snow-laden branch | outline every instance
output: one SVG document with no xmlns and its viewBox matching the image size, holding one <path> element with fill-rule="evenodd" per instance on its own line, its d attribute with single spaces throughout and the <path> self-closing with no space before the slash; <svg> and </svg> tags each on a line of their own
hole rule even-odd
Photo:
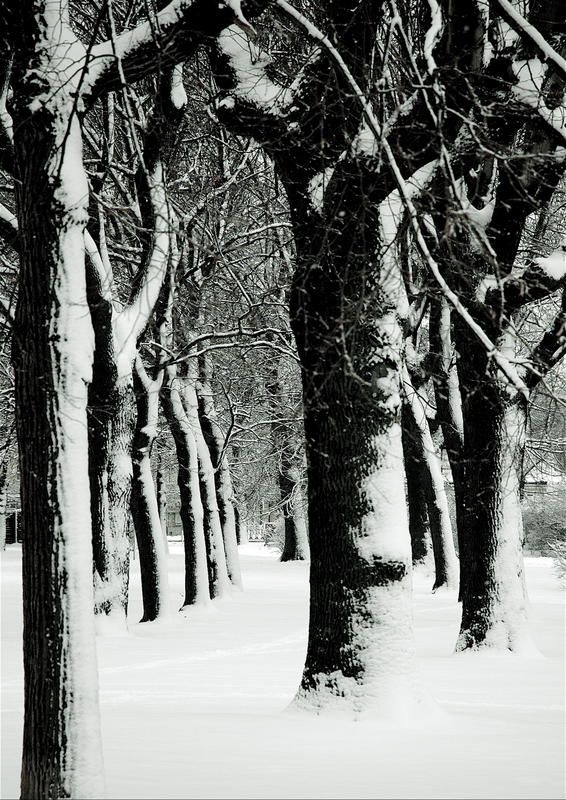
<svg viewBox="0 0 566 800">
<path fill-rule="evenodd" d="M 207 0 L 173 0 L 150 19 L 143 22 L 134 28 L 91 48 L 86 58 L 85 75 L 82 86 L 82 96 L 92 102 L 103 93 L 120 88 L 124 81 L 133 82 L 153 73 L 158 63 L 165 67 L 174 65 L 187 59 L 206 38 L 217 36 L 223 29 L 234 23 L 248 29 L 252 28 L 243 17 L 239 3 L 234 0 L 221 0 L 212 3 Z M 257 13 L 267 4 L 267 0 L 255 0 L 252 10 Z"/>
<path fill-rule="evenodd" d="M 494 274 L 485 275 L 476 290 L 476 300 L 480 303 L 497 308 L 504 301 L 505 309 L 508 314 L 526 304 L 543 298 L 556 291 L 566 283 L 566 236 L 561 244 L 551 253 L 547 256 L 534 258 L 525 268 L 513 271 L 510 275 L 500 279 Z"/>
<path fill-rule="evenodd" d="M 153 172 L 148 178 L 150 194 L 155 216 L 152 246 L 139 275 L 136 281 L 137 286 L 129 302 L 116 318 L 116 328 L 115 332 L 118 348 L 128 353 L 132 352 L 139 337 L 147 325 L 160 293 L 167 270 L 172 230 L 172 214 L 168 201 L 163 178 L 163 165 L 158 161 Z"/>
<path fill-rule="evenodd" d="M 554 108 L 548 108 L 544 101 L 543 82 L 546 76 L 546 68 L 539 58 L 512 62 L 512 70 L 518 81 L 511 88 L 512 95 L 519 102 L 536 111 L 540 118 L 566 141 L 566 105 L 562 104 Z"/>
<path fill-rule="evenodd" d="M 242 31 L 237 26 L 233 25 L 223 31 L 217 39 L 217 46 L 226 59 L 234 77 L 234 83 L 231 95 L 219 101 L 218 108 L 225 107 L 236 98 L 242 99 L 259 109 L 265 114 L 280 116 L 292 105 L 293 95 L 291 91 L 272 81 L 266 74 L 266 66 L 270 63 L 270 59 L 260 52 Z"/>
<path fill-rule="evenodd" d="M 539 31 L 522 15 L 517 10 L 509 0 L 495 0 L 500 9 L 502 15 L 513 29 L 524 39 L 528 39 L 536 48 L 542 59 L 552 64 L 554 68 L 564 81 L 566 81 L 566 60 L 556 51 Z"/>
<path fill-rule="evenodd" d="M 433 53 L 434 48 L 440 39 L 442 33 L 443 25 L 442 10 L 440 4 L 435 0 L 428 0 L 431 16 L 431 24 L 425 35 L 424 44 L 424 54 L 429 74 L 433 74 L 436 70 L 437 65 Z"/>
<path fill-rule="evenodd" d="M 17 219 L 13 212 L 0 203 L 0 236 L 18 252 L 20 246 Z"/>
<path fill-rule="evenodd" d="M 102 258 L 100 251 L 90 233 L 85 230 L 84 238 L 87 267 L 87 272 L 91 286 L 94 288 L 98 299 L 108 303 L 113 303 L 114 293 L 113 273 L 109 263 Z"/>
<path fill-rule="evenodd" d="M 485 332 L 463 305 L 457 295 L 448 284 L 442 274 L 438 264 L 431 254 L 422 231 L 418 213 L 412 200 L 410 188 L 403 177 L 394 154 L 387 140 L 383 136 L 383 132 L 370 103 L 356 81 L 342 57 L 330 40 L 318 28 L 284 0 L 275 0 L 277 6 L 325 47 L 349 84 L 355 96 L 361 104 L 366 120 L 377 140 L 382 143 L 383 153 L 392 172 L 401 197 L 407 211 L 411 228 L 422 256 L 445 296 L 485 348 L 488 355 L 511 384 L 521 393 L 528 397 L 528 388 L 506 356 L 501 353 Z"/>
<path fill-rule="evenodd" d="M 252 338 L 269 335 L 279 337 L 284 344 L 278 345 L 274 342 L 260 341 L 261 346 L 273 345 L 276 350 L 296 359 L 296 355 L 289 346 L 287 338 L 280 329 L 271 327 L 256 329 L 238 328 L 227 331 L 204 333 L 194 338 L 183 348 L 183 352 L 166 362 L 165 366 L 172 364 L 181 363 L 205 352 L 209 349 L 224 349 L 236 346 L 258 346 L 257 342 L 250 343 L 234 342 L 223 346 L 215 345 L 197 354 L 194 349 L 206 341 L 214 340 L 235 339 L 239 337 Z"/>
</svg>

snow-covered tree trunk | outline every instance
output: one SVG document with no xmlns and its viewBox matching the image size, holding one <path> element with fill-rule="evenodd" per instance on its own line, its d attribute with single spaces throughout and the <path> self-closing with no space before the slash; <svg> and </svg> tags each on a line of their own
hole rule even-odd
<svg viewBox="0 0 566 800">
<path fill-rule="evenodd" d="M 162 375 L 157 380 L 150 380 L 139 358 L 136 362 L 134 377 L 137 411 L 137 419 L 133 445 L 133 474 L 131 506 L 140 563 L 143 609 L 142 622 L 153 621 L 167 613 L 168 589 L 167 555 L 159 511 L 157 495 L 151 469 L 151 450 L 157 434 L 159 399 Z"/>
<path fill-rule="evenodd" d="M 128 529 L 132 475 L 131 449 L 135 423 L 135 405 L 131 373 L 119 378 L 116 373 L 114 352 L 108 360 L 102 355 L 107 353 L 98 336 L 95 354 L 94 378 L 89 392 L 89 462 L 95 572 L 95 609 L 97 614 L 111 618 L 119 624 L 125 622 L 128 599 L 130 548 Z M 105 339 L 108 332 L 104 328 L 102 332 Z"/>
<path fill-rule="evenodd" d="M 167 553 L 169 552 L 168 541 L 168 531 L 167 514 L 168 510 L 167 495 L 167 485 L 164 474 L 163 466 L 160 459 L 158 462 L 156 474 L 156 490 L 159 515 L 164 543 L 165 549 Z"/>
<path fill-rule="evenodd" d="M 411 603 L 411 549 L 406 510 L 401 432 L 401 369 L 404 341 L 396 310 L 403 291 L 399 274 L 383 276 L 370 254 L 379 252 L 377 211 L 358 196 L 355 180 L 334 198 L 333 218 L 341 221 L 331 236 L 313 237 L 314 221 L 307 216 L 297 221 L 296 233 L 299 267 L 294 278 L 291 317 L 302 365 L 307 463 L 310 554 L 310 616 L 307 655 L 297 702 L 302 707 L 317 710 L 342 706 L 348 712 L 400 717 L 412 714 L 419 702 L 414 683 L 414 656 Z"/>
<path fill-rule="evenodd" d="M 486 648 L 519 651 L 530 645 L 527 633 L 527 603 L 525 593 L 523 559 L 523 531 L 519 492 L 521 464 L 526 422 L 526 402 L 524 397 L 503 383 L 502 377 L 490 372 L 485 353 L 471 338 L 466 330 L 461 330 L 459 348 L 465 346 L 466 357 L 458 361 L 463 397 L 465 480 L 461 489 L 464 512 L 464 527 L 462 532 L 466 545 L 459 558 L 464 559 L 461 590 L 462 618 L 457 650 Z"/>
<path fill-rule="evenodd" d="M 210 452 L 202 430 L 198 408 L 197 385 L 197 371 L 194 362 L 188 364 L 187 373 L 180 381 L 180 394 L 185 413 L 195 441 L 198 460 L 199 478 L 207 556 L 210 596 L 213 598 L 225 596 L 229 591 L 230 580 L 228 574 L 224 542 L 216 491 L 215 473 Z"/>
<path fill-rule="evenodd" d="M 458 562 L 455 551 L 447 497 L 440 459 L 435 448 L 426 414 L 424 400 L 413 387 L 409 373 L 404 369 L 403 392 L 406 399 L 408 413 L 410 417 L 410 431 L 414 441 L 414 445 L 419 454 L 422 473 L 421 477 L 426 501 L 435 568 L 435 579 L 432 591 L 442 587 L 455 588 L 458 582 Z"/>
<path fill-rule="evenodd" d="M 201 366 L 201 373 L 200 380 L 197 385 L 199 416 L 202 431 L 209 449 L 214 471 L 217 499 L 223 536 L 226 561 L 229 578 L 234 586 L 242 588 L 242 581 L 237 542 L 233 487 L 228 456 L 224 451 L 225 447 L 225 438 L 218 424 L 210 378 L 211 366 L 209 359 L 205 357 L 204 362 Z"/>
<path fill-rule="evenodd" d="M 16 387 L 16 415 L 19 439 L 23 538 L 23 564 L 25 708 L 21 784 L 22 798 L 103 798 L 104 788 L 99 718 L 93 602 L 91 525 L 87 455 L 87 388 L 91 378 L 94 342 L 86 295 L 84 260 L 84 231 L 87 217 L 88 185 L 82 162 L 81 134 L 76 111 L 75 93 L 80 76 L 75 62 L 85 54 L 70 29 L 65 4 L 37 3 L 33 13 L 28 4 L 21 45 L 26 57 L 16 61 L 13 103 L 17 209 L 21 240 L 21 266 L 13 352 Z"/>
<path fill-rule="evenodd" d="M 279 473 L 279 488 L 284 520 L 284 545 L 281 557 L 281 562 L 309 560 L 309 545 L 307 524 L 304 512 L 302 494 L 300 488 L 300 475 L 298 469 L 290 462 L 284 449 L 280 454 Z"/>
<path fill-rule="evenodd" d="M 183 606 L 207 603 L 210 599 L 207 559 L 207 552 L 204 528 L 204 513 L 200 490 L 198 454 L 196 440 L 181 398 L 179 385 L 180 380 L 175 374 L 175 368 L 167 368 L 165 375 L 164 386 L 161 394 L 163 410 L 171 431 L 175 444 L 178 466 L 178 482 L 180 497 L 180 512 L 183 529 L 185 572 L 185 593 Z"/>
</svg>

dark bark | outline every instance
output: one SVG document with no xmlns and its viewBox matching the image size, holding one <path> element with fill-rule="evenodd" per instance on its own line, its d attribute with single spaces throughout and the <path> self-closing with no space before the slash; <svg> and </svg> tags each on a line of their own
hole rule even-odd
<svg viewBox="0 0 566 800">
<path fill-rule="evenodd" d="M 501 377 L 491 372 L 485 353 L 472 339 L 468 331 L 458 326 L 457 341 L 459 349 L 465 348 L 466 358 L 459 361 L 459 372 L 463 395 L 465 478 L 460 488 L 463 511 L 462 542 L 460 557 L 462 563 L 461 578 L 462 620 L 457 650 L 491 647 L 516 651 L 525 646 L 527 617 L 522 554 L 523 536 L 519 492 L 526 409 L 525 398 L 503 384 Z"/>
<path fill-rule="evenodd" d="M 414 566 L 427 564 L 430 556 L 430 534 L 428 518 L 426 490 L 424 485 L 423 464 L 418 452 L 412 416 L 404 403 L 402 415 L 403 445 L 405 472 L 407 487 L 407 503 L 409 519 L 409 530 L 411 538 L 412 560 Z"/>
<path fill-rule="evenodd" d="M 43 85 L 38 86 L 31 70 L 14 75 L 14 132 L 17 210 L 21 237 L 21 257 L 13 349 L 17 427 L 20 459 L 23 548 L 24 676 L 24 722 L 21 793 L 26 800 L 102 796 L 104 792 L 97 699 L 96 657 L 93 614 L 91 529 L 88 496 L 87 450 L 87 391 L 92 362 L 92 331 L 88 317 L 84 279 L 83 231 L 86 212 L 87 183 L 79 162 L 72 171 L 72 184 L 66 182 L 70 169 L 63 162 L 66 150 L 81 146 L 78 122 L 69 109 L 74 106 L 65 93 L 69 88 L 56 83 L 60 105 L 55 107 L 39 100 L 33 114 L 30 105 L 36 97 L 45 97 Z M 49 58 L 64 58 L 57 48 L 34 51 L 35 35 L 42 40 L 37 20 L 27 19 L 30 51 L 20 53 L 20 68 L 34 63 L 45 76 L 56 74 Z M 69 148 L 62 146 L 61 131 Z"/>
</svg>

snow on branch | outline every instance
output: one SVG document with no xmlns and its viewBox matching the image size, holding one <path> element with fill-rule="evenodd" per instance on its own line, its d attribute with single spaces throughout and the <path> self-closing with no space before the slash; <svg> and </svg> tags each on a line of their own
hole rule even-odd
<svg viewBox="0 0 566 800">
<path fill-rule="evenodd" d="M 393 175 L 401 198 L 407 211 L 411 228 L 422 256 L 446 298 L 486 349 L 488 356 L 510 383 L 522 394 L 528 397 L 529 390 L 507 357 L 501 353 L 486 333 L 463 305 L 458 296 L 450 287 L 443 276 L 438 264 L 431 254 L 422 231 L 418 213 L 413 202 L 410 188 L 403 177 L 389 142 L 384 138 L 381 126 L 367 98 L 359 86 L 340 54 L 330 40 L 318 28 L 284 0 L 275 0 L 277 6 L 327 49 L 331 57 L 351 87 L 354 95 L 360 103 L 367 122 L 377 140 L 382 141 L 383 152 Z"/>
<path fill-rule="evenodd" d="M 15 214 L 2 204 L 0 202 L 0 236 L 17 251 L 19 251 L 19 242 L 18 223 Z"/>
<path fill-rule="evenodd" d="M 543 60 L 551 63 L 559 75 L 566 81 L 566 60 L 554 49 L 540 32 L 524 17 L 519 13 L 509 0 L 496 0 L 502 15 L 513 29 L 523 38 L 529 40 L 536 48 Z"/>
<path fill-rule="evenodd" d="M 517 79 L 511 90 L 514 97 L 517 101 L 535 110 L 542 120 L 566 140 L 566 106 L 563 104 L 551 109 L 545 105 L 543 93 L 543 84 L 546 74 L 546 67 L 539 58 L 528 59 L 513 62 L 512 67 L 513 72 Z"/>
<path fill-rule="evenodd" d="M 243 16 L 238 0 L 220 0 L 212 4 L 206 0 L 173 0 L 150 19 L 141 23 L 134 28 L 93 47 L 87 57 L 87 71 L 81 93 L 92 101 L 105 92 L 122 87 L 124 78 L 132 82 L 153 73 L 158 62 L 165 66 L 171 66 L 187 59 L 206 38 L 216 36 L 225 28 L 235 22 L 241 27 L 252 28 Z M 254 12 L 258 13 L 267 2 L 254 2 Z"/>
<path fill-rule="evenodd" d="M 534 258 L 528 266 L 520 270 L 516 270 L 504 278 L 499 280 L 494 274 L 485 275 L 476 290 L 476 298 L 479 303 L 495 307 L 501 304 L 503 298 L 506 313 L 510 313 L 530 302 L 541 299 L 558 290 L 566 281 L 566 236 L 560 245 L 551 253 L 547 256 Z"/>
<path fill-rule="evenodd" d="M 224 30 L 217 39 L 218 46 L 225 57 L 235 78 L 233 90 L 234 96 L 245 100 L 266 113 L 280 115 L 291 105 L 293 98 L 291 91 L 272 81 L 266 74 L 266 66 L 270 63 L 270 59 L 260 52 L 238 27 L 234 25 Z M 225 104 L 230 102 L 231 98 L 227 97 L 219 102 Z"/>
<path fill-rule="evenodd" d="M 147 325 L 160 293 L 167 270 L 170 248 L 170 240 L 172 233 L 172 211 L 169 206 L 163 176 L 163 166 L 159 161 L 148 179 L 151 201 L 154 211 L 154 226 L 151 246 L 136 280 L 136 286 L 129 302 L 116 318 L 116 337 L 119 348 L 129 359 L 133 352 L 139 337 Z"/>
</svg>

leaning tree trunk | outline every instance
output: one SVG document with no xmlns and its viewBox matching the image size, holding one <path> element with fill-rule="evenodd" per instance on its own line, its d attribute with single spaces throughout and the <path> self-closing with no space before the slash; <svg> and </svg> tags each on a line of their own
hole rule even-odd
<svg viewBox="0 0 566 800">
<path fill-rule="evenodd" d="M 198 400 L 196 388 L 196 375 L 192 370 L 194 365 L 189 363 L 188 374 L 181 379 L 181 388 L 180 393 L 183 406 L 195 440 L 198 458 L 200 491 L 204 515 L 204 528 L 207 551 L 210 596 L 214 599 L 226 595 L 229 591 L 230 582 L 228 573 L 222 528 L 216 492 L 215 473 L 210 452 L 202 430 L 198 409 Z"/>
<path fill-rule="evenodd" d="M 21 787 L 22 798 L 101 798 L 104 794 L 93 605 L 91 525 L 88 476 L 87 391 L 93 362 L 93 337 L 86 296 L 84 258 L 84 230 L 87 214 L 88 185 L 81 158 L 81 139 L 74 92 L 79 76 L 68 42 L 75 39 L 58 11 L 56 30 L 48 28 L 53 19 L 39 17 L 29 31 L 35 67 L 14 75 L 14 134 L 17 208 L 22 250 L 13 352 L 20 465 L 23 539 L 24 681 L 25 706 Z"/>
<path fill-rule="evenodd" d="M 464 526 L 462 534 L 467 542 L 463 552 L 461 597 L 462 601 L 462 619 L 456 650 L 488 648 L 517 651 L 530 647 L 527 631 L 527 608 L 524 582 L 522 517 L 519 496 L 521 460 L 525 434 L 526 402 L 515 390 L 502 384 L 502 377 L 491 372 L 485 353 L 466 330 L 460 330 L 458 348 L 465 347 L 466 357 L 458 361 L 463 397 L 465 460 L 465 481 L 462 488 L 462 503 L 464 510 Z"/>
<path fill-rule="evenodd" d="M 197 385 L 199 416 L 202 431 L 210 452 L 214 473 L 218 506 L 222 530 L 227 568 L 229 577 L 233 585 L 242 588 L 242 579 L 239 559 L 234 502 L 234 496 L 229 462 L 225 449 L 225 438 L 217 422 L 217 417 L 209 374 L 211 370 L 210 362 L 204 356 L 204 365 L 201 369 L 201 379 Z"/>
<path fill-rule="evenodd" d="M 432 297 L 431 305 L 429 331 L 430 349 L 437 417 L 440 424 L 453 480 L 457 537 L 460 568 L 460 590 L 464 580 L 463 572 L 471 557 L 466 552 L 468 541 L 464 534 L 465 524 L 465 511 L 463 503 L 465 483 L 464 440 L 462 409 L 462 400 L 456 364 L 457 360 L 452 341 L 452 312 L 446 298 Z"/>
<path fill-rule="evenodd" d="M 142 622 L 154 621 L 167 612 L 168 588 L 167 557 L 159 510 L 158 500 L 151 470 L 151 450 L 157 434 L 159 399 L 159 393 L 161 386 L 161 378 L 150 381 L 139 359 L 134 374 L 134 386 L 136 394 L 137 420 L 133 443 L 133 472 L 131 506 L 140 564 L 143 610 Z"/>
</svg>

